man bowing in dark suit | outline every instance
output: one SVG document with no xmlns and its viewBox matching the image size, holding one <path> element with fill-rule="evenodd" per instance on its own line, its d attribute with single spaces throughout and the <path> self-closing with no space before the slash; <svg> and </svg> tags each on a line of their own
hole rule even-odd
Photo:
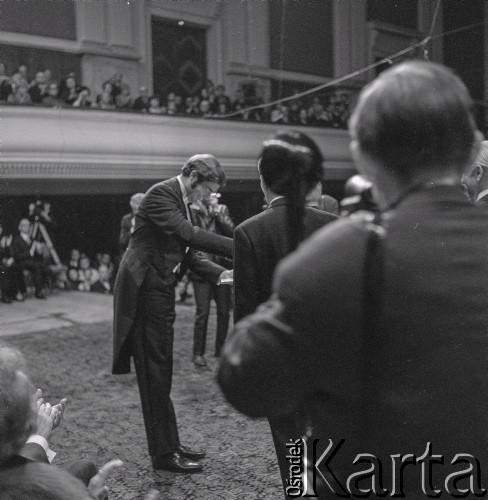
<svg viewBox="0 0 489 500">
<path fill-rule="evenodd" d="M 135 228 L 124 256 L 115 282 L 114 301 L 114 345 L 113 374 L 121 374 L 130 372 L 130 356 L 134 358 L 141 399 L 149 449 L 154 469 L 163 469 L 178 472 L 196 472 L 202 469 L 199 459 L 204 458 L 205 452 L 187 448 L 180 444 L 175 413 L 170 396 L 172 376 L 173 326 L 175 318 L 175 285 L 188 268 L 214 284 L 220 284 L 222 278 L 232 276 L 232 272 L 200 256 L 194 249 L 232 257 L 232 239 L 205 231 L 193 225 L 188 204 L 219 190 L 225 183 L 225 174 L 216 158 L 208 154 L 199 154 L 190 158 L 183 167 L 180 175 L 152 186 L 145 195 L 136 214 Z"/>
</svg>

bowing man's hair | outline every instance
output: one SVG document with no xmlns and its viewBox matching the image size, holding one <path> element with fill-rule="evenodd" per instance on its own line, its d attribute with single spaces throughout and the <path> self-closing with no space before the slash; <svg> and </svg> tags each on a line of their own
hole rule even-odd
<svg viewBox="0 0 489 500">
<path fill-rule="evenodd" d="M 219 162 L 216 157 L 210 154 L 197 154 L 188 159 L 181 169 L 181 172 L 184 177 L 188 177 L 192 171 L 196 171 L 198 176 L 197 180 L 199 184 L 203 182 L 209 182 L 218 183 L 220 187 L 224 187 L 226 182 L 226 176 Z"/>
<path fill-rule="evenodd" d="M 268 188 L 278 195 L 286 196 L 287 202 L 287 227 L 289 242 L 289 250 L 293 252 L 303 237 L 304 232 L 303 221 L 305 210 L 306 195 L 313 189 L 322 178 L 322 166 L 323 158 L 320 150 L 316 143 L 308 136 L 296 130 L 280 131 L 263 143 L 263 147 L 259 161 L 259 172 Z"/>
</svg>

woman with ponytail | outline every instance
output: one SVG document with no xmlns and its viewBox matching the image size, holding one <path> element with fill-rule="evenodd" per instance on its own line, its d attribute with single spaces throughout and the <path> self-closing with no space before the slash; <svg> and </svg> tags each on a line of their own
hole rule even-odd
<svg viewBox="0 0 489 500">
<path fill-rule="evenodd" d="M 258 170 L 262 190 L 268 205 L 266 210 L 240 224 L 234 231 L 234 285 L 235 299 L 234 318 L 235 322 L 254 312 L 256 308 L 271 296 L 273 273 L 280 260 L 296 249 L 299 243 L 326 224 L 337 219 L 335 215 L 306 206 L 306 196 L 322 178 L 322 155 L 316 143 L 306 135 L 294 130 L 277 133 L 264 143 L 258 162 Z M 291 437 L 296 436 L 295 427 L 296 415 L 270 420 L 271 427 L 283 483 L 289 476 L 286 443 Z"/>
</svg>

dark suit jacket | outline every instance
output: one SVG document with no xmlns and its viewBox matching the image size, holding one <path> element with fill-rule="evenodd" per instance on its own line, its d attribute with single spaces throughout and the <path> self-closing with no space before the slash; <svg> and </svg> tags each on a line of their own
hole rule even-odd
<svg viewBox="0 0 489 500">
<path fill-rule="evenodd" d="M 132 226 L 131 221 L 133 216 L 132 212 L 127 214 L 122 217 L 120 227 L 120 231 L 118 243 L 121 254 L 123 254 L 127 248 L 130 239 L 131 233 L 131 228 Z"/>
<path fill-rule="evenodd" d="M 136 215 L 136 224 L 128 248 L 123 257 L 116 279 L 114 294 L 114 340 L 113 373 L 126 373 L 130 371 L 130 358 L 131 352 L 129 339 L 136 315 L 139 290 L 150 268 L 154 268 L 165 285 L 174 286 L 178 277 L 172 272 L 177 265 L 181 264 L 179 276 L 189 269 L 213 283 L 217 282 L 224 268 L 207 260 L 195 253 L 193 249 L 216 253 L 226 256 L 232 256 L 232 239 L 210 233 L 195 226 L 186 218 L 186 211 L 177 177 L 156 184 L 150 188 L 144 197 Z M 190 247 L 189 251 L 185 253 L 186 247 Z"/>
<path fill-rule="evenodd" d="M 237 226 L 234 232 L 234 282 L 235 302 L 234 317 L 236 321 L 253 312 L 261 304 L 267 301 L 271 294 L 273 273 L 279 261 L 289 253 L 289 246 L 287 233 L 284 229 L 287 218 L 285 198 L 280 198 L 272 203 L 267 209 Z M 337 219 L 334 215 L 307 206 L 304 221 L 304 234 L 306 238 L 324 225 Z"/>
<path fill-rule="evenodd" d="M 346 440 L 330 465 L 342 482 L 354 471 L 353 460 L 358 453 L 371 453 L 379 457 L 384 467 L 384 487 L 390 488 L 391 454 L 412 453 L 419 457 L 425 452 L 428 442 L 432 443 L 433 453 L 445 455 L 445 466 L 435 465 L 433 483 L 443 488 L 444 480 L 454 469 L 449 464 L 456 453 L 468 453 L 480 459 L 483 472 L 487 469 L 487 210 L 466 200 L 461 188 L 445 186 L 411 192 L 385 218 L 386 236 L 382 247 L 384 277 L 381 289 L 382 315 L 375 319 L 380 334 L 373 336 L 363 330 L 364 274 L 367 233 L 365 224 L 353 217 L 343 219 L 317 232 L 301 249 L 284 260 L 277 269 L 274 285 L 275 297 L 260 311 L 239 323 L 227 344 L 219 372 L 219 382 L 228 400 L 243 413 L 254 417 L 276 415 L 292 404 L 307 409 L 311 417 L 314 438 L 319 438 L 319 453 L 325 451 L 329 438 L 337 445 L 341 439 Z M 406 498 L 422 498 L 420 469 L 418 465 L 404 469 Z"/>
<path fill-rule="evenodd" d="M 14 259 L 16 263 L 18 263 L 26 261 L 33 260 L 33 256 L 30 253 L 30 249 L 31 245 L 28 245 L 18 233 L 12 240 L 11 249 L 11 254 Z"/>
<path fill-rule="evenodd" d="M 46 453 L 43 448 L 39 444 L 35 443 L 27 443 L 18 453 L 14 455 L 4 463 L 0 464 L 0 470 L 12 467 L 20 466 L 32 462 L 36 462 L 49 464 L 49 461 L 47 457 Z"/>
</svg>

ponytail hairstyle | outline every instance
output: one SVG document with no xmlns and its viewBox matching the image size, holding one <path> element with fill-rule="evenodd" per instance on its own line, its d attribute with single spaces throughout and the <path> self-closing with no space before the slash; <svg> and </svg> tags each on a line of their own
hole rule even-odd
<svg viewBox="0 0 489 500">
<path fill-rule="evenodd" d="M 318 146 L 310 137 L 296 130 L 278 132 L 268 140 L 264 142 L 259 162 L 259 172 L 268 188 L 275 193 L 287 197 L 287 228 L 290 252 L 296 249 L 304 234 L 303 220 L 305 211 L 305 203 L 307 194 L 313 189 L 322 178 L 322 166 L 323 158 Z"/>
</svg>

